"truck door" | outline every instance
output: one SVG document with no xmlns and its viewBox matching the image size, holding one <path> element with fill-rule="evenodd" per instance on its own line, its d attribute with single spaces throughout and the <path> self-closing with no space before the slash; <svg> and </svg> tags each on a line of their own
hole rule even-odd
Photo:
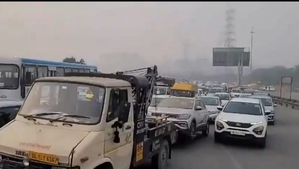
<svg viewBox="0 0 299 169">
<path fill-rule="evenodd" d="M 133 135 L 134 127 L 133 116 L 130 112 L 129 120 L 124 125 L 122 128 L 118 128 L 119 136 L 120 140 L 118 144 L 114 142 L 115 134 L 116 129 L 111 126 L 118 120 L 119 112 L 117 109 L 121 101 L 128 101 L 128 97 L 131 97 L 131 93 L 128 93 L 128 89 L 124 88 L 120 89 L 116 89 L 110 91 L 108 112 L 106 120 L 105 135 L 105 156 L 111 159 L 115 168 L 116 169 L 126 169 L 130 168 L 133 146 Z M 131 112 L 133 109 L 131 104 Z"/>
</svg>

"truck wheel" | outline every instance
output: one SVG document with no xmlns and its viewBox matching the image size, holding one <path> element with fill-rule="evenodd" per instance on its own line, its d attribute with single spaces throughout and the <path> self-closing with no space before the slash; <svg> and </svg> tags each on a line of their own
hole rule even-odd
<svg viewBox="0 0 299 169">
<path fill-rule="evenodd" d="M 209 125 L 208 121 L 205 128 L 202 132 L 202 135 L 206 137 L 207 136 L 209 135 Z"/>
<path fill-rule="evenodd" d="M 163 139 L 159 153 L 152 158 L 152 168 L 157 169 L 166 169 L 168 165 L 169 153 L 169 146 L 168 141 L 164 140 Z"/>
</svg>

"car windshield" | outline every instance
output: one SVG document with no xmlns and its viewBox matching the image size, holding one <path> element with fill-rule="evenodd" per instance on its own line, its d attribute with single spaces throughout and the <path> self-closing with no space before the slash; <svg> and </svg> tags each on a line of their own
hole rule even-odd
<svg viewBox="0 0 299 169">
<path fill-rule="evenodd" d="M 220 99 L 221 100 L 229 100 L 229 95 L 227 94 L 215 94 L 216 97 L 217 95 Z"/>
<path fill-rule="evenodd" d="M 204 105 L 216 106 L 220 105 L 219 100 L 220 99 L 209 97 L 201 97 L 201 100 L 206 104 Z"/>
<path fill-rule="evenodd" d="M 16 65 L 14 65 L 0 64 L 0 89 L 16 89 L 18 88 L 19 80 L 19 67 Z"/>
<path fill-rule="evenodd" d="M 272 106 L 272 100 L 269 98 L 260 98 L 256 97 L 252 97 L 250 98 L 260 99 L 262 102 L 264 106 Z"/>
<path fill-rule="evenodd" d="M 262 113 L 261 109 L 260 104 L 254 103 L 241 102 L 237 102 L 231 101 L 230 103 L 229 101 L 225 107 L 224 112 L 227 113 L 235 113 L 240 114 L 257 115 L 262 115 Z"/>
<path fill-rule="evenodd" d="M 194 100 L 193 99 L 179 98 L 167 98 L 163 99 L 157 106 L 158 107 L 177 108 L 184 109 L 193 109 L 194 104 Z"/>
<path fill-rule="evenodd" d="M 214 93 L 221 92 L 223 90 L 221 89 L 213 88 L 209 90 L 209 93 Z"/>
<path fill-rule="evenodd" d="M 159 87 L 155 87 L 154 90 L 154 94 L 157 95 L 167 95 L 167 89 L 165 88 Z"/>
<path fill-rule="evenodd" d="M 53 120 L 54 119 L 60 119 L 56 121 L 62 121 L 79 123 L 88 124 L 92 124 L 97 123 L 100 119 L 102 111 L 104 100 L 105 89 L 101 87 L 75 83 L 49 82 L 36 82 L 33 86 L 26 99 L 23 106 L 18 114 L 27 117 L 28 116 Z M 68 115 L 64 118 L 58 118 L 63 116 Z"/>
<path fill-rule="evenodd" d="M 159 104 L 163 98 L 153 98 L 151 101 L 150 107 L 156 107 L 158 103 Z"/>
</svg>

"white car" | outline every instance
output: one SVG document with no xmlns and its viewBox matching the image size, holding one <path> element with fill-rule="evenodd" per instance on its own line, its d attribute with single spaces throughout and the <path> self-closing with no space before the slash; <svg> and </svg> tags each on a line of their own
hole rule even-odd
<svg viewBox="0 0 299 169">
<path fill-rule="evenodd" d="M 209 120 L 210 122 L 214 122 L 220 111 L 216 108 L 219 106 L 222 106 L 220 98 L 216 96 L 202 96 L 198 98 L 200 98 L 200 100 L 202 100 L 204 102 L 209 114 Z"/>
<path fill-rule="evenodd" d="M 253 95 L 251 94 L 245 93 L 241 93 L 241 95 L 240 93 L 238 97 L 241 98 L 247 98 Z"/>
<path fill-rule="evenodd" d="M 230 94 L 232 98 L 236 97 L 240 97 L 238 96 L 242 94 L 242 93 L 240 89 L 232 89 L 230 93 Z"/>
<path fill-rule="evenodd" d="M 220 93 L 215 93 L 215 96 L 219 97 L 221 101 L 222 106 L 226 104 L 231 98 L 229 93 L 223 92 L 218 92 Z"/>
<path fill-rule="evenodd" d="M 264 110 L 262 102 L 258 99 L 248 98 L 234 98 L 228 102 L 222 110 L 222 105 L 217 108 L 222 111 L 220 113 L 217 117 L 215 121 L 215 126 L 214 141 L 218 142 L 225 138 L 231 138 L 244 140 L 248 140 L 256 142 L 261 148 L 265 148 L 266 144 L 267 130 L 267 116 L 265 116 L 271 112 L 267 110 Z"/>
<path fill-rule="evenodd" d="M 275 112 L 274 107 L 277 107 L 277 105 L 273 103 L 272 98 L 270 96 L 264 95 L 253 95 L 249 97 L 252 98 L 259 99 L 261 100 L 263 105 L 265 109 L 266 110 L 270 111 L 270 114 L 267 116 L 268 120 L 268 124 L 273 125 L 275 124 Z"/>
<path fill-rule="evenodd" d="M 208 136 L 209 132 L 208 113 L 204 103 L 200 99 L 196 98 L 180 97 L 176 97 L 170 96 L 170 97 L 162 99 L 160 103 L 153 109 L 148 112 L 149 116 L 153 117 L 154 116 L 162 116 L 164 115 L 168 117 L 167 120 L 174 122 L 177 128 L 178 128 L 179 136 L 187 136 L 193 139 L 197 136 L 197 131 L 201 131 L 204 136 Z"/>
</svg>

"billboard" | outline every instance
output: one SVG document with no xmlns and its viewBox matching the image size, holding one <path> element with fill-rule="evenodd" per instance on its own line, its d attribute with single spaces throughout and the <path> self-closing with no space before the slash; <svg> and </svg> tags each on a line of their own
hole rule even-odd
<svg viewBox="0 0 299 169">
<path fill-rule="evenodd" d="M 250 52 L 244 52 L 244 48 L 213 48 L 213 66 L 238 66 L 239 58 L 240 60 L 242 56 L 243 58 L 243 66 L 249 66 L 250 58 Z"/>
</svg>

